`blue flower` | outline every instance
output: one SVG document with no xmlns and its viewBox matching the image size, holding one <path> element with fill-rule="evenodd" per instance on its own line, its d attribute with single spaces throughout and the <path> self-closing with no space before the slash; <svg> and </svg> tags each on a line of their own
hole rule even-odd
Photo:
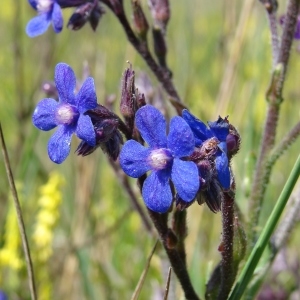
<svg viewBox="0 0 300 300">
<path fill-rule="evenodd" d="M 0 291 L 0 300 L 7 300 L 8 299 L 6 294 L 1 290 Z"/>
<path fill-rule="evenodd" d="M 74 133 L 81 139 L 90 145 L 95 147 L 96 141 L 95 131 L 90 117 L 84 114 L 87 110 L 94 109 L 97 105 L 97 100 L 95 91 L 94 80 L 90 77 L 86 79 L 78 93 L 75 96 L 74 92 L 76 84 L 76 78 L 74 72 L 67 64 L 60 63 L 56 66 L 55 73 L 55 82 L 59 97 L 59 102 L 53 99 L 49 98 L 44 99 L 39 102 L 33 114 L 32 119 L 34 125 L 39 129 L 45 131 L 49 131 L 57 126 L 59 128 L 50 139 L 48 145 L 48 155 L 53 162 L 60 164 L 65 160 L 69 153 L 72 134 Z"/>
<path fill-rule="evenodd" d="M 144 140 L 148 143 L 149 149 L 143 146 L 134 140 L 127 141 L 123 147 L 120 154 L 120 164 L 125 173 L 130 176 L 136 178 L 140 177 L 148 171 L 152 171 L 143 184 L 142 193 L 143 198 L 147 207 L 153 211 L 161 213 L 167 212 L 172 203 L 172 194 L 169 180 L 171 179 L 177 192 L 181 199 L 187 202 L 191 202 L 195 197 L 199 188 L 199 179 L 197 166 L 193 162 L 181 160 L 180 158 L 187 157 L 193 152 L 195 144 L 193 134 L 187 123 L 182 118 L 177 116 L 172 118 L 170 124 L 170 133 L 166 136 L 166 122 L 160 111 L 150 105 L 146 105 L 138 110 L 135 118 L 136 126 Z"/>
<path fill-rule="evenodd" d="M 189 125 L 194 134 L 196 147 L 200 147 L 204 144 L 210 147 L 216 144 L 217 146 L 217 150 L 215 154 L 215 165 L 217 173 L 217 178 L 224 189 L 229 189 L 230 185 L 230 174 L 228 158 L 227 153 L 227 146 L 226 139 L 229 133 L 229 124 L 227 120 L 219 117 L 218 121 L 212 122 L 208 122 L 209 128 L 201 121 L 194 116 L 187 110 L 183 110 L 182 116 Z"/>
<path fill-rule="evenodd" d="M 53 0 L 28 0 L 31 5 L 38 13 L 38 15 L 29 21 L 26 27 L 26 32 L 29 37 L 35 37 L 44 33 L 48 28 L 52 21 L 53 28 L 56 33 L 58 33 L 62 30 L 63 26 L 63 18 L 61 9 L 57 1 Z"/>
</svg>

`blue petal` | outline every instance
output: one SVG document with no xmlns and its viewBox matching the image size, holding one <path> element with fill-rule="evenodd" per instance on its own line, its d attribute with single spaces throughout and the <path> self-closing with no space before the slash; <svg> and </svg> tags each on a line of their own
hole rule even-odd
<svg viewBox="0 0 300 300">
<path fill-rule="evenodd" d="M 64 63 L 60 63 L 56 65 L 55 72 L 55 82 L 57 90 L 59 95 L 60 101 L 68 103 L 74 105 L 76 105 L 74 92 L 76 84 L 76 78 L 74 73 L 70 66 Z"/>
<path fill-rule="evenodd" d="M 48 143 L 48 154 L 51 160 L 56 163 L 59 164 L 63 162 L 67 157 L 69 154 L 72 135 L 74 131 L 74 127 L 60 125 L 57 130 L 54 134 L 50 139 Z"/>
<path fill-rule="evenodd" d="M 148 208 L 153 211 L 160 213 L 164 213 L 168 211 L 172 203 L 172 195 L 170 186 L 168 173 L 164 170 L 160 170 L 162 171 L 153 172 L 148 176 L 143 185 L 142 194 L 145 203 Z"/>
<path fill-rule="evenodd" d="M 53 99 L 49 98 L 48 98 L 41 100 L 38 104 L 33 114 L 32 119 L 33 124 L 39 129 L 44 131 L 48 131 L 52 129 L 57 126 L 57 124 L 55 118 L 55 114 L 58 106 L 58 102 Z"/>
<path fill-rule="evenodd" d="M 164 117 L 160 111 L 154 107 L 150 105 L 145 105 L 137 111 L 136 116 L 135 122 L 137 127 L 140 132 L 143 139 L 147 142 L 150 147 L 155 148 L 166 148 L 167 144 L 166 127 L 166 122 Z"/>
<path fill-rule="evenodd" d="M 94 109 L 97 105 L 97 97 L 95 91 L 94 79 L 90 77 L 88 77 L 83 84 L 77 95 L 76 94 L 77 107 L 80 113 L 83 113 L 90 109 Z"/>
<path fill-rule="evenodd" d="M 137 178 L 141 176 L 151 169 L 150 168 L 150 167 L 148 163 L 147 164 L 147 159 L 150 154 L 151 150 L 142 146 L 142 145 L 137 142 L 133 140 L 130 140 L 126 142 L 121 151 L 119 159 L 120 159 L 120 163 L 121 167 L 126 174 L 134 178 Z"/>
<path fill-rule="evenodd" d="M 76 135 L 81 139 L 87 143 L 91 146 L 95 146 L 96 142 L 96 136 L 93 124 L 92 123 L 91 118 L 88 116 L 80 114 L 77 124 L 76 131 Z"/>
<path fill-rule="evenodd" d="M 52 16 L 52 22 L 53 28 L 55 32 L 55 33 L 59 33 L 62 30 L 63 26 L 63 17 L 61 9 L 59 5 L 58 5 L 55 1 L 53 5 Z"/>
<path fill-rule="evenodd" d="M 195 142 L 193 133 L 186 121 L 182 118 L 177 116 L 171 119 L 170 126 L 170 131 L 168 137 L 168 147 L 172 152 L 175 157 L 180 157 L 189 156 L 193 151 L 195 146 Z"/>
<path fill-rule="evenodd" d="M 226 153 L 222 152 L 224 151 L 219 151 L 219 153 L 215 160 L 215 162 L 217 173 L 217 178 L 224 189 L 229 189 L 230 185 L 230 172 L 228 164 L 228 159 Z"/>
<path fill-rule="evenodd" d="M 26 32 L 29 37 L 35 37 L 44 33 L 45 33 L 48 28 L 50 24 L 50 20 L 47 13 L 43 13 L 35 17 L 29 21 L 26 27 Z"/>
<path fill-rule="evenodd" d="M 187 122 L 191 129 L 194 134 L 195 138 L 195 145 L 197 146 L 201 144 L 206 140 L 212 137 L 213 135 L 211 131 L 210 131 L 204 123 L 191 114 L 188 110 L 184 109 L 182 112 L 182 116 L 186 122 Z"/>
<path fill-rule="evenodd" d="M 28 0 L 29 4 L 36 10 L 37 10 L 37 4 L 38 4 L 36 0 Z"/>
<path fill-rule="evenodd" d="M 213 133 L 218 139 L 220 141 L 226 141 L 226 138 L 229 133 L 229 124 L 223 119 L 219 117 L 219 118 L 217 121 L 213 122 L 208 122 L 210 128 Z"/>
<path fill-rule="evenodd" d="M 198 169 L 195 163 L 187 161 L 183 161 L 179 159 L 175 158 L 173 162 L 171 177 L 177 192 L 181 199 L 187 202 L 192 201 L 195 197 L 198 191 L 200 186 L 200 182 L 199 178 Z"/>
</svg>

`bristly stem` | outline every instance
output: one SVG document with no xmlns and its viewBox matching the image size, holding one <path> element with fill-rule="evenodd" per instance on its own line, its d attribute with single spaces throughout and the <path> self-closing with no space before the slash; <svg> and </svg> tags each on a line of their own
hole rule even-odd
<svg viewBox="0 0 300 300">
<path fill-rule="evenodd" d="M 288 4 L 287 12 L 285 20 L 282 39 L 276 64 L 270 86 L 267 93 L 268 109 L 262 138 L 260 151 L 254 175 L 249 204 L 250 206 L 250 217 L 248 229 L 249 243 L 250 249 L 256 241 L 256 233 L 252 228 L 256 228 L 259 220 L 259 215 L 260 209 L 265 192 L 265 188 L 269 178 L 268 179 L 266 168 L 267 157 L 274 145 L 280 109 L 280 105 L 282 101 L 282 93 L 286 71 L 290 55 L 290 51 L 294 36 L 299 8 L 299 0 L 290 0 Z"/>
<path fill-rule="evenodd" d="M 170 72 L 166 68 L 160 67 L 154 59 L 150 52 L 146 42 L 138 39 L 134 33 L 128 21 L 124 11 L 123 6 L 118 6 L 118 10 L 113 6 L 109 0 L 102 0 L 102 2 L 106 4 L 113 12 L 116 16 L 121 24 L 126 34 L 128 40 L 142 57 L 145 61 L 151 70 L 157 78 L 173 101 L 182 102 L 172 82 Z"/>
<path fill-rule="evenodd" d="M 163 245 L 168 257 L 171 264 L 172 268 L 177 276 L 185 295 L 186 300 L 198 300 L 200 299 L 197 295 L 193 287 L 188 274 L 186 267 L 179 254 L 175 246 L 170 248 L 168 244 L 167 239 L 169 233 L 169 229 L 167 223 L 167 218 L 162 214 L 157 213 L 152 211 L 148 209 L 149 214 L 158 232 Z M 167 215 L 168 213 L 164 214 Z"/>
<path fill-rule="evenodd" d="M 184 264 L 186 265 L 186 258 L 185 243 L 185 239 L 187 235 L 187 226 L 186 221 L 187 213 L 186 209 L 182 210 L 177 210 L 177 208 L 173 215 L 172 225 L 172 229 L 173 229 L 178 239 L 177 245 L 177 249 L 180 256 Z"/>
<path fill-rule="evenodd" d="M 24 222 L 22 214 L 21 206 L 19 201 L 17 192 L 14 181 L 7 150 L 3 133 L 1 123 L 0 124 L 0 142 L 4 159 L 5 167 L 9 184 L 12 194 L 17 215 L 18 224 L 20 232 L 24 253 L 26 262 L 29 281 L 30 292 L 32 300 L 37 300 L 37 295 L 35 283 L 33 266 L 30 253 L 29 245 L 26 234 Z"/>
<path fill-rule="evenodd" d="M 278 4 L 277 0 L 260 0 L 264 5 L 266 9 L 268 18 L 271 36 L 272 52 L 273 64 L 273 68 L 271 69 L 274 69 L 277 63 L 279 52 L 279 40 L 277 28 L 277 22 L 278 24 L 277 15 Z"/>
<path fill-rule="evenodd" d="M 234 198 L 235 196 L 233 192 L 224 192 L 222 207 L 222 225 L 223 229 L 222 236 L 222 246 L 220 250 L 222 256 L 221 265 L 221 283 L 218 295 L 218 300 L 226 300 L 230 292 L 235 279 L 236 273 L 234 270 L 233 244 L 234 232 Z"/>
</svg>

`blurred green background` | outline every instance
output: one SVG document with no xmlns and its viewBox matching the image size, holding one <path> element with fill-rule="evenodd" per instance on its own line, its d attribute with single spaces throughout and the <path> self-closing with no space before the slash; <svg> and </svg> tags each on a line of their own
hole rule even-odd
<svg viewBox="0 0 300 300">
<path fill-rule="evenodd" d="M 131 297 L 155 240 L 144 228 L 139 216 L 132 208 L 128 199 L 101 151 L 97 151 L 84 159 L 73 154 L 79 142 L 74 137 L 71 154 L 62 165 L 54 165 L 47 156 L 47 142 L 52 132 L 40 132 L 31 124 L 31 115 L 37 102 L 45 97 L 41 89 L 43 81 L 53 80 L 54 68 L 59 61 L 69 64 L 80 79 L 84 64 L 88 64 L 96 83 L 98 102 L 103 104 L 108 95 L 116 95 L 115 109 L 118 113 L 121 75 L 130 61 L 137 75 L 142 71 L 148 73 L 155 88 L 159 86 L 146 65 L 127 41 L 120 25 L 108 8 L 95 33 L 87 23 L 78 33 L 65 28 L 56 36 L 51 28 L 42 36 L 32 39 L 26 36 L 25 27 L 28 21 L 35 16 L 35 12 L 26 1 L 16 0 L 1 7 L 0 16 L 0 117 L 21 202 L 35 268 L 40 299 L 127 299 Z M 168 64 L 173 73 L 174 83 L 185 104 L 203 121 L 215 120 L 218 116 L 229 116 L 229 120 L 239 131 L 242 138 L 241 150 L 233 161 L 237 187 L 237 201 L 247 219 L 247 199 L 251 182 L 251 176 L 264 122 L 266 107 L 265 94 L 270 80 L 272 60 L 268 24 L 264 9 L 258 1 L 220 1 L 191 0 L 187 1 L 171 1 L 171 18 L 168 28 Z M 19 238 L 2 157 L 0 157 L 0 289 L 5 291 L 11 299 L 30 299 L 25 264 Z M 207 279 L 220 258 L 217 248 L 221 239 L 220 214 L 215 215 L 205 206 L 195 204 L 188 209 L 189 235 L 187 239 L 188 264 L 192 280 L 198 293 L 203 296 Z M 295 43 L 292 51 L 277 137 L 278 142 L 300 118 L 299 104 L 300 95 L 299 82 L 300 54 Z M 265 222 L 281 190 L 299 152 L 299 146 L 296 142 L 275 166 L 262 211 L 261 225 Z M 164 271 L 167 261 L 160 248 L 154 256 L 140 299 L 153 299 L 163 291 L 166 278 Z M 240 38 L 234 39 L 243 6 L 254 3 Z M 236 61 L 227 93 L 219 92 L 231 57 Z M 48 192 L 40 188 L 48 183 L 59 200 L 51 206 L 39 199 Z M 299 253 L 296 246 L 300 239 L 295 234 L 290 241 L 289 255 L 299 261 Z M 64 9 L 65 24 L 72 13 L 73 9 Z M 282 280 L 293 285 L 293 279 L 286 275 Z M 285 2 L 280 2 L 279 11 L 284 14 Z M 182 297 L 178 283 L 175 299 Z M 146 1 L 141 1 L 151 22 Z M 131 7 L 127 4 L 127 14 L 131 17 Z M 60 178 L 56 184 L 51 181 L 56 176 Z M 37 230 L 42 227 L 45 231 L 38 235 Z"/>
</svg>

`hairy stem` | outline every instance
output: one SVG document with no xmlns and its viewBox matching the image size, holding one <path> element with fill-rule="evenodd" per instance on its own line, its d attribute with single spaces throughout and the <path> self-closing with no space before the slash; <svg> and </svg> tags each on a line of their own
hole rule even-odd
<svg viewBox="0 0 300 300">
<path fill-rule="evenodd" d="M 274 145 L 280 109 L 280 105 L 282 101 L 282 93 L 284 82 L 286 72 L 290 55 L 290 51 L 294 36 L 294 34 L 299 8 L 299 0 L 290 0 L 288 4 L 287 12 L 283 32 L 282 41 L 280 47 L 277 61 L 270 87 L 267 93 L 267 99 L 269 104 L 262 138 L 259 156 L 254 175 L 249 204 L 250 206 L 250 217 L 248 229 L 249 241 L 249 246 L 251 249 L 255 242 L 257 234 L 252 228 L 256 228 L 259 221 L 260 210 L 267 184 L 269 179 L 266 168 L 266 164 L 268 156 Z"/>
<path fill-rule="evenodd" d="M 180 255 L 175 247 L 170 248 L 168 244 L 167 239 L 169 233 L 169 229 L 167 224 L 167 220 L 164 215 L 154 212 L 148 209 L 149 214 L 158 232 L 165 250 L 166 252 L 172 267 L 181 285 L 187 300 L 200 300 L 196 293 L 193 287 L 188 274 L 185 264 L 181 259 Z"/>
<path fill-rule="evenodd" d="M 236 273 L 234 270 L 233 244 L 234 230 L 234 193 L 232 192 L 226 193 L 225 191 L 222 206 L 222 220 L 223 234 L 221 252 L 222 257 L 221 266 L 221 283 L 217 300 L 226 300 L 229 294 L 235 279 Z"/>
</svg>

